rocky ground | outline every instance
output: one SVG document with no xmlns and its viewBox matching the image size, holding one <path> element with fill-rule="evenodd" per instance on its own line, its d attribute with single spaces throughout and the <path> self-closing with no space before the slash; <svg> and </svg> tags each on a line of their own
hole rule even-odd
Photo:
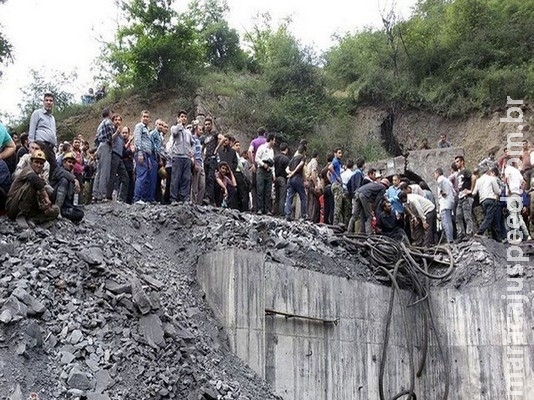
<svg viewBox="0 0 534 400">
<path fill-rule="evenodd" d="M 230 247 L 262 252 L 270 260 L 352 279 L 380 282 L 364 247 L 349 246 L 330 229 L 305 222 L 290 223 L 280 219 L 227 210 L 187 205 L 166 206 L 136 205 L 131 206 L 109 203 L 87 206 L 85 220 L 78 226 L 62 219 L 46 227 L 36 227 L 24 230 L 4 217 L 0 217 L 0 399 L 24 400 L 33 392 L 41 399 L 188 399 L 279 399 L 262 379 L 229 352 L 224 332 L 212 315 L 195 280 L 196 260 L 200 254 Z M 506 277 L 506 247 L 491 240 L 482 239 L 456 245 L 452 250 L 456 265 L 453 274 L 434 285 L 460 288 L 470 285 L 484 285 Z M 532 278 L 532 272 L 526 270 L 526 276 Z"/>
</svg>

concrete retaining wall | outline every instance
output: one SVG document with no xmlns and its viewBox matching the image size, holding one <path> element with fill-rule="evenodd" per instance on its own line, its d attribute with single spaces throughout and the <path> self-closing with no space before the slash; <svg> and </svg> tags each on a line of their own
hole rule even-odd
<svg viewBox="0 0 534 400">
<path fill-rule="evenodd" d="M 316 400 L 379 399 L 378 386 L 379 369 L 384 339 L 385 320 L 391 291 L 388 287 L 332 276 L 264 261 L 263 255 L 239 250 L 229 250 L 201 256 L 197 268 L 197 277 L 209 303 L 226 330 L 233 351 L 261 376 L 265 378 L 285 400 L 312 399 Z M 534 315 L 530 303 L 519 303 L 524 317 L 517 319 L 506 306 L 515 301 L 506 296 L 512 294 L 532 294 L 532 286 L 524 286 L 520 292 L 507 292 L 506 283 L 481 288 L 449 289 L 433 289 L 432 301 L 438 332 L 449 356 L 450 386 L 449 400 L 492 399 L 534 399 Z M 409 360 L 406 342 L 407 333 L 414 344 L 422 344 L 423 320 L 421 310 L 416 307 L 411 308 L 407 316 L 408 328 L 406 332 L 401 309 L 396 300 L 385 374 L 386 399 L 409 385 Z M 423 376 L 415 379 L 418 399 L 430 400 L 443 398 L 445 367 L 441 361 L 435 335 L 431 333 L 429 350 Z M 513 368 L 522 370 L 523 396 L 510 396 L 509 381 Z M 338 320 L 338 324 L 299 318 L 288 318 L 282 315 L 266 315 L 265 309 L 326 320 Z M 511 314 L 519 323 L 514 347 L 509 331 Z M 420 347 L 416 347 L 414 363 L 419 363 Z M 514 358 L 516 364 L 511 363 L 510 350 L 521 354 Z M 400 301 L 409 302 L 409 293 L 404 293 Z"/>
</svg>

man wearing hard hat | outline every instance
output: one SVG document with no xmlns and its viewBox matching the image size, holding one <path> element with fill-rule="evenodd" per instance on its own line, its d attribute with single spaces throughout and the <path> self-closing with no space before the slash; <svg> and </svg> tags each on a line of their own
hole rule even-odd
<svg viewBox="0 0 534 400">
<path fill-rule="evenodd" d="M 19 173 L 12 185 L 7 196 L 6 208 L 9 218 L 16 219 L 18 224 L 24 228 L 28 227 L 27 218 L 33 222 L 40 223 L 56 219 L 59 214 L 59 208 L 52 203 L 45 188 L 46 183 L 40 176 L 46 160 L 44 152 L 40 150 L 35 150 L 30 157 L 30 164 Z"/>
</svg>

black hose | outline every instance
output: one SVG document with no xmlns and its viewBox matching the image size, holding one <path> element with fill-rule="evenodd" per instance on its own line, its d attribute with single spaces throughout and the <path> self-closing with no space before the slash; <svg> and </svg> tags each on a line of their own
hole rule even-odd
<svg viewBox="0 0 534 400">
<path fill-rule="evenodd" d="M 380 400 L 386 400 L 384 388 L 384 376 L 387 359 L 387 353 L 396 292 L 400 293 L 401 287 L 412 290 L 413 296 L 405 306 L 401 305 L 401 317 L 403 321 L 403 327 L 409 359 L 410 380 L 409 387 L 392 396 L 388 400 L 396 400 L 405 396 L 409 400 L 416 400 L 415 387 L 415 377 L 420 378 L 424 370 L 428 353 L 430 330 L 435 333 L 441 360 L 444 366 L 445 375 L 443 400 L 447 400 L 450 388 L 450 369 L 448 355 L 444 348 L 438 333 L 432 310 L 430 292 L 430 279 L 439 280 L 447 279 L 454 271 L 455 263 L 450 247 L 441 245 L 430 248 L 413 247 L 384 236 L 372 236 L 360 234 L 340 235 L 340 242 L 349 252 L 362 254 L 370 259 L 370 268 L 374 268 L 374 275 L 384 274 L 391 281 L 392 291 L 390 296 L 388 310 L 385 320 L 384 342 L 380 364 L 378 381 Z M 416 372 L 414 362 L 414 345 L 412 335 L 413 330 L 409 325 L 406 313 L 407 309 L 422 305 L 418 308 L 422 313 L 423 325 L 422 352 Z M 429 272 L 435 267 L 446 271 L 441 273 Z M 442 258 L 449 259 L 444 262 Z M 399 304 L 401 299 L 399 295 Z"/>
</svg>

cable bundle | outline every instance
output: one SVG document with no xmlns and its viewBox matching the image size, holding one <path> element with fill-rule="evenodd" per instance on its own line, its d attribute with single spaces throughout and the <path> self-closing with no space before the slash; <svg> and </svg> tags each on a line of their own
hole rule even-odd
<svg viewBox="0 0 534 400">
<path fill-rule="evenodd" d="M 386 400 L 384 392 L 384 377 L 393 311 L 396 293 L 402 289 L 411 291 L 412 295 L 407 305 L 402 303 L 399 295 L 399 302 L 403 322 L 405 342 L 409 356 L 410 380 L 409 387 L 392 396 L 389 400 L 404 398 L 410 400 L 416 400 L 415 385 L 415 377 L 421 377 L 425 366 L 427 355 L 430 329 L 434 330 L 441 360 L 444 366 L 444 383 L 445 387 L 442 400 L 448 399 L 450 381 L 448 356 L 441 342 L 436 326 L 432 308 L 430 293 L 430 279 L 443 280 L 449 277 L 454 271 L 454 261 L 450 247 L 441 245 L 431 248 L 411 247 L 385 236 L 373 235 L 375 236 L 357 235 L 340 235 L 339 244 L 343 245 L 350 252 L 356 252 L 368 254 L 371 261 L 370 267 L 378 280 L 391 282 L 392 289 L 389 301 L 389 308 L 387 313 L 383 347 L 379 373 L 379 388 L 380 400 Z M 422 310 L 423 332 L 422 354 L 416 370 L 414 359 L 414 345 L 412 335 L 413 329 L 410 325 L 407 316 L 407 309 L 420 304 Z"/>
</svg>

